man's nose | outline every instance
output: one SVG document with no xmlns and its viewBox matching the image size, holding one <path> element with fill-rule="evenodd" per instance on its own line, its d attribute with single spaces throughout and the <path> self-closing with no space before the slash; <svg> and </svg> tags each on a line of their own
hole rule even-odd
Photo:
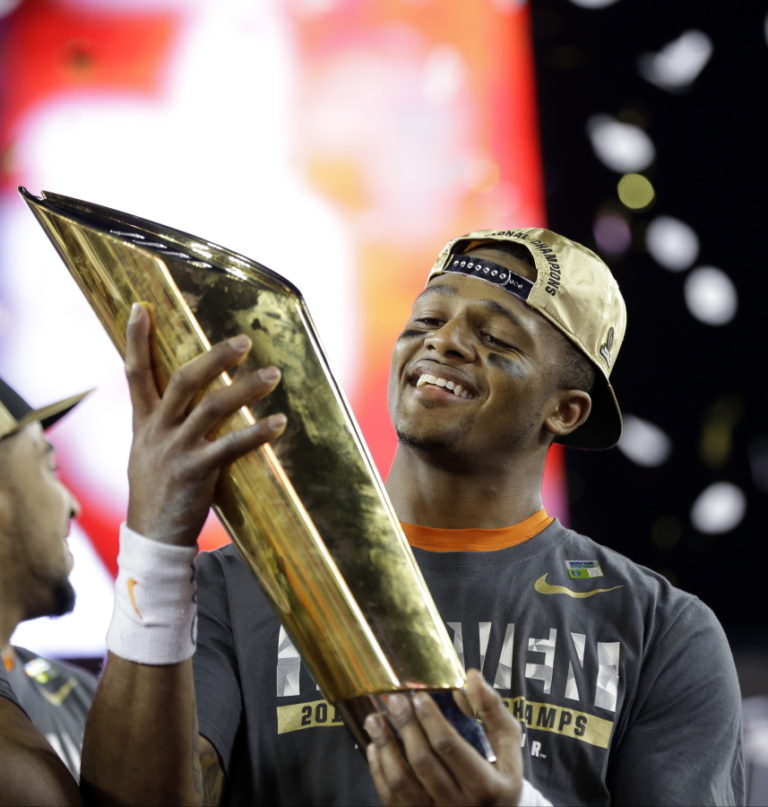
<svg viewBox="0 0 768 807">
<path fill-rule="evenodd" d="M 66 487 L 66 494 L 68 498 L 70 510 L 70 519 L 76 519 L 80 515 L 81 511 L 81 506 L 79 501 L 70 490 Z"/>
<path fill-rule="evenodd" d="M 460 358 L 467 361 L 473 360 L 476 355 L 472 334 L 467 324 L 455 318 L 444 323 L 438 328 L 429 332 L 425 340 L 427 348 L 434 350 L 443 355 L 448 355 Z"/>
</svg>

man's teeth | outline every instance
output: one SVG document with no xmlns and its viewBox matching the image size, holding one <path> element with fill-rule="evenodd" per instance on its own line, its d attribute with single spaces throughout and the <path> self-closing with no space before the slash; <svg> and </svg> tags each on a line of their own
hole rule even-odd
<svg viewBox="0 0 768 807">
<path fill-rule="evenodd" d="M 469 398 L 470 394 L 463 386 L 452 381 L 439 377 L 424 373 L 417 379 L 416 388 L 429 384 L 445 388 L 453 393 L 456 397 L 465 398 Z"/>
</svg>

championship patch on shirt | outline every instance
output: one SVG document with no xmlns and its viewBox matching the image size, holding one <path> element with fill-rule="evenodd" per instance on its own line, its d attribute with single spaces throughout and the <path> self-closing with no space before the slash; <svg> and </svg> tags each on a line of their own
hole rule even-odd
<svg viewBox="0 0 768 807">
<path fill-rule="evenodd" d="M 566 560 L 565 563 L 567 571 L 568 577 L 572 579 L 578 579 L 602 577 L 604 574 L 598 562 L 594 560 Z"/>
<path fill-rule="evenodd" d="M 36 682 L 40 692 L 47 701 L 56 706 L 60 706 L 66 699 L 78 683 L 77 679 L 47 659 L 38 657 L 30 660 L 24 664 L 24 671 L 28 677 Z"/>
</svg>

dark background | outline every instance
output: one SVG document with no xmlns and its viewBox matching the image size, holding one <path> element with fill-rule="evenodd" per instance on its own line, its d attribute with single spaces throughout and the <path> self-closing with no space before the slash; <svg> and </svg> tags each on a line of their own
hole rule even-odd
<svg viewBox="0 0 768 807">
<path fill-rule="evenodd" d="M 766 93 L 766 11 L 756 3 L 652 3 L 624 0 L 602 9 L 585 9 L 564 1 L 540 0 L 531 4 L 549 226 L 600 251 L 612 268 L 628 304 L 628 333 L 612 379 L 623 410 L 658 425 L 672 440 L 672 454 L 660 468 L 638 467 L 617 448 L 606 452 L 565 451 L 573 527 L 666 575 L 675 584 L 700 596 L 717 613 L 733 645 L 745 695 L 768 694 L 768 648 L 764 591 L 768 588 L 768 565 L 764 560 L 768 484 L 768 432 L 764 378 L 766 263 L 764 243 L 766 133 L 761 122 Z M 687 271 L 672 272 L 659 266 L 645 249 L 645 228 L 658 215 L 674 216 L 692 226 L 701 241 L 695 266 L 708 265 L 725 270 L 737 288 L 739 305 L 735 320 L 723 326 L 704 325 L 689 313 L 682 292 Z M 656 146 L 656 159 L 643 173 L 656 186 L 656 201 L 642 211 L 623 208 L 615 190 L 620 176 L 598 160 L 587 135 L 586 121 L 594 114 L 606 114 L 643 128 Z M 637 66 L 641 54 L 656 52 L 692 28 L 707 34 L 714 48 L 710 60 L 689 89 L 674 92 L 659 88 L 641 76 Z M 744 519 L 728 533 L 713 535 L 697 532 L 689 518 L 692 503 L 705 487 L 720 480 L 738 485 L 747 497 Z M 607 255 L 597 246 L 594 225 L 599 212 L 618 211 L 629 223 L 632 243 L 624 254 Z"/>
</svg>

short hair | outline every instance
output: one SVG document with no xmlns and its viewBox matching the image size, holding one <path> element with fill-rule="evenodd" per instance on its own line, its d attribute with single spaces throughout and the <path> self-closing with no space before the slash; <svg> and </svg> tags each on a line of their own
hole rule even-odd
<svg viewBox="0 0 768 807">
<path fill-rule="evenodd" d="M 471 240 L 459 244 L 456 252 L 462 254 L 483 246 L 502 252 L 522 261 L 529 265 L 532 269 L 536 270 L 535 262 L 532 254 L 528 248 L 521 244 L 510 241 L 495 241 Z"/>
<path fill-rule="evenodd" d="M 591 361 L 572 343 L 564 335 L 560 334 L 564 347 L 560 379 L 559 383 L 563 389 L 578 389 L 591 394 L 595 382 L 596 372 Z"/>
</svg>

